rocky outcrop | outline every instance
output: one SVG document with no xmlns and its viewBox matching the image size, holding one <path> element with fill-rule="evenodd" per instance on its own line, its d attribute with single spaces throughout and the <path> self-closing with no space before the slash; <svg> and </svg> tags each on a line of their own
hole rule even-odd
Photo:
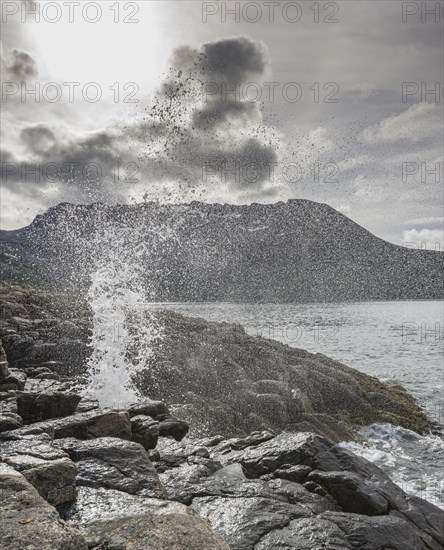
<svg viewBox="0 0 444 550">
<path fill-rule="evenodd" d="M 77 485 L 92 487 L 100 487 L 118 490 L 132 494 L 138 494 L 142 496 L 162 497 L 164 493 L 157 474 L 146 452 L 139 444 L 130 442 L 113 437 L 99 437 L 99 438 L 87 441 L 80 441 L 74 438 L 56 440 L 54 444 L 56 448 L 64 450 L 77 465 Z"/>
<path fill-rule="evenodd" d="M 424 500 L 407 495 L 377 467 L 334 443 L 345 434 L 353 438 L 353 424 L 390 418 L 420 430 L 429 423 L 402 388 L 388 386 L 329 359 L 266 340 L 250 338 L 239 327 L 196 320 L 169 313 L 160 313 L 167 340 L 176 345 L 156 350 L 151 392 L 160 399 L 147 399 L 124 408 L 101 408 L 96 400 L 76 395 L 76 381 L 65 374 L 76 367 L 66 355 L 63 374 L 57 371 L 61 364 L 42 353 L 42 363 L 28 363 L 29 351 L 36 360 L 35 345 L 45 346 L 44 333 L 33 315 L 50 315 L 41 296 L 10 289 L 7 302 L 12 311 L 20 295 L 20 316 L 0 321 L 0 334 L 6 350 L 0 383 L 12 376 L 1 392 L 0 477 L 3 489 L 1 548 L 40 550 L 170 549 L 257 550 L 333 548 L 337 550 L 440 550 L 444 544 L 442 511 Z M 190 418 L 203 418 L 203 422 L 188 434 Z M 163 391 L 176 399 L 169 407 L 159 398 Z M 138 381 L 141 388 L 151 380 L 146 371 Z M 12 369 L 6 364 L 11 359 L 17 362 Z M 262 428 L 249 433 L 249 425 Z M 199 430 L 209 436 L 197 438 Z"/>
<path fill-rule="evenodd" d="M 301 432 L 284 432 L 277 436 L 263 440 L 266 434 L 253 434 L 247 447 L 243 438 L 240 445 L 236 439 L 226 440 L 211 446 L 211 441 L 197 440 L 183 446 L 167 441 L 160 443 L 159 450 L 160 479 L 170 498 L 188 504 L 201 515 L 208 518 L 213 526 L 229 543 L 231 548 L 237 550 L 311 549 L 320 548 L 380 550 L 386 548 L 397 550 L 438 550 L 444 543 L 443 533 L 444 521 L 442 511 L 425 501 L 407 495 L 374 465 L 358 457 L 320 436 Z M 283 478 L 281 474 L 292 469 L 298 474 L 291 480 Z"/>
<path fill-rule="evenodd" d="M 0 548 L 7 550 L 67 550 L 88 550 L 87 543 L 81 534 L 61 520 L 56 510 L 43 499 L 32 485 L 26 480 L 24 476 L 8 465 L 0 463 L 0 484 L 2 504 L 0 508 Z"/>
<path fill-rule="evenodd" d="M 70 503 L 76 499 L 76 482 L 77 468 L 66 453 L 53 447 L 48 440 L 28 439 L 1 442 L 0 457 L 2 461 L 18 470 L 37 490 L 44 499 L 54 506 Z"/>
<path fill-rule="evenodd" d="M 361 373 L 325 356 L 290 347 L 273 340 L 249 336 L 241 326 L 224 323 L 217 323 L 183 316 L 171 311 L 158 312 L 157 319 L 163 340 L 154 343 L 153 357 L 134 379 L 142 393 L 156 399 L 162 398 L 174 404 L 173 412 L 190 423 L 194 434 L 205 435 L 220 433 L 226 436 L 233 434 L 239 435 L 258 430 L 278 431 L 291 424 L 295 430 L 316 432 L 336 441 L 353 438 L 353 426 L 381 422 L 390 422 L 420 432 L 430 429 L 430 423 L 409 394 L 401 387 L 382 383 L 377 379 Z"/>
<path fill-rule="evenodd" d="M 271 430 L 277 432 L 290 425 L 296 430 L 315 432 L 335 441 L 354 438 L 354 426 L 378 422 L 389 422 L 422 433 L 430 428 L 431 424 L 410 395 L 400 386 L 388 385 L 324 356 L 289 347 L 275 341 L 249 336 L 241 326 L 189 318 L 170 311 L 158 312 L 155 318 L 163 338 L 153 342 L 153 353 L 144 365 L 139 363 L 134 382 L 142 394 L 157 401 L 148 406 L 135 405 L 127 411 L 130 418 L 108 413 L 100 419 L 97 403 L 72 396 L 69 375 L 83 375 L 88 352 L 88 340 L 91 328 L 91 315 L 81 293 L 63 292 L 28 289 L 15 285 L 2 285 L 0 289 L 4 314 L 0 322 L 0 334 L 8 360 L 15 369 L 15 378 L 21 372 L 27 376 L 21 393 L 15 386 L 8 388 L 8 396 L 15 390 L 18 410 L 9 412 L 0 422 L 0 428 L 7 430 L 21 421 L 14 414 L 18 414 L 24 423 L 50 420 L 58 438 L 99 436 L 101 423 L 115 423 L 117 437 L 121 437 L 120 431 L 150 450 L 156 444 L 156 437 L 169 435 L 181 439 L 190 425 L 194 436 L 220 434 L 224 436 L 248 434 L 253 431 Z M 68 416 L 66 421 L 58 417 L 72 414 L 75 407 L 76 416 Z M 165 400 L 173 404 L 170 409 L 161 403 Z M 109 425 L 103 430 L 109 435 Z"/>
</svg>

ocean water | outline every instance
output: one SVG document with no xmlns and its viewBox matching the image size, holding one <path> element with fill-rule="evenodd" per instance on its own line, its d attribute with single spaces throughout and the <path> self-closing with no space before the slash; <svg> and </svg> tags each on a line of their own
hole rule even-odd
<svg viewBox="0 0 444 550">
<path fill-rule="evenodd" d="M 414 396 L 430 418 L 444 425 L 444 357 L 443 353 L 444 301 L 402 301 L 398 302 L 373 302 L 318 304 L 245 304 L 223 303 L 178 303 L 156 304 L 156 307 L 165 307 L 187 315 L 202 317 L 208 320 L 242 324 L 248 333 L 278 340 L 291 346 L 325 354 L 349 366 L 387 382 L 400 384 Z M 346 447 L 372 461 L 388 473 L 405 491 L 430 501 L 444 508 L 444 439 L 442 435 L 420 436 L 411 431 L 385 424 L 378 424 L 361 429 L 364 443 L 343 443 Z"/>
</svg>

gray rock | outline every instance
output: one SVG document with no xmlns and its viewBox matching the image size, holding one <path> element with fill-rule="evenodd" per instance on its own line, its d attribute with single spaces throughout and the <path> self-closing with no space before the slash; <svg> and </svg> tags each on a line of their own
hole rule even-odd
<svg viewBox="0 0 444 550">
<path fill-rule="evenodd" d="M 88 412 L 92 410 L 96 410 L 100 408 L 99 402 L 96 398 L 88 397 L 82 397 L 78 405 L 77 404 L 76 414 L 86 412 Z"/>
<path fill-rule="evenodd" d="M 208 522 L 197 515 L 189 513 L 152 515 L 128 517 L 89 525 L 84 534 L 91 548 L 101 544 L 103 548 L 141 550 L 203 549 L 208 550 L 230 550 L 229 545 L 216 533 L 212 530 Z"/>
<path fill-rule="evenodd" d="M 5 464 L 0 464 L 0 487 L 2 498 L 2 505 L 0 509 L 0 548 L 10 550 L 87 550 L 88 547 L 83 537 L 78 531 L 67 525 L 61 520 L 56 510 L 51 506 L 39 495 L 34 487 L 19 473 Z"/>
<path fill-rule="evenodd" d="M 74 501 L 76 496 L 76 467 L 67 454 L 45 442 L 30 439 L 17 441 L 3 442 L 0 448 L 0 456 L 1 460 L 21 473 L 36 489 L 45 500 L 54 506 L 58 506 Z"/>
<path fill-rule="evenodd" d="M 49 393 L 25 392 L 16 392 L 18 413 L 26 424 L 54 418 L 66 417 L 74 413 L 81 397 L 72 393 L 53 392 Z"/>
<path fill-rule="evenodd" d="M 66 512 L 64 518 L 83 532 L 92 548 L 102 543 L 104 548 L 124 548 L 129 541 L 133 544 L 127 547 L 136 550 L 171 550 L 175 549 L 206 550 L 229 550 L 229 545 L 213 531 L 208 523 L 187 507 L 178 503 L 152 498 L 143 498 L 118 491 L 83 487 L 79 487 L 78 500 Z"/>
<path fill-rule="evenodd" d="M 159 436 L 164 437 L 172 436 L 176 441 L 181 441 L 185 436 L 189 430 L 189 425 L 185 422 L 172 417 L 170 417 L 159 422 L 158 431 L 159 429 Z"/>
<path fill-rule="evenodd" d="M 23 424 L 23 420 L 19 415 L 12 413 L 4 412 L 0 412 L 0 433 L 7 431 L 14 430 L 21 427 Z"/>
<path fill-rule="evenodd" d="M 200 515 L 209 519 L 213 528 L 222 535 L 229 544 L 232 550 L 252 550 L 264 535 L 272 530 L 286 526 L 292 519 L 300 517 L 309 517 L 311 514 L 309 510 L 301 506 L 278 500 L 255 496 L 230 498 L 222 497 L 203 497 L 194 499 L 192 506 Z"/>
<path fill-rule="evenodd" d="M 388 513 L 389 509 L 389 502 L 378 490 L 384 482 L 382 480 L 376 481 L 374 488 L 371 483 L 362 479 L 356 474 L 345 472 L 323 472 L 316 470 L 309 474 L 308 481 L 312 481 L 326 489 L 326 490 L 341 507 L 344 512 L 352 512 L 372 516 L 383 515 Z"/>
<path fill-rule="evenodd" d="M 23 426 L 11 431 L 6 431 L 0 434 L 0 444 L 4 441 L 36 440 L 46 443 L 52 444 L 54 437 L 54 429 L 50 426 L 43 423 L 38 425 L 31 425 Z"/>
<path fill-rule="evenodd" d="M 325 519 L 315 518 L 303 518 L 293 520 L 286 526 L 280 529 L 276 529 L 264 535 L 255 547 L 255 550 L 351 550 L 357 547 L 352 547 L 349 543 L 345 535 L 338 526 L 334 523 Z"/>
<path fill-rule="evenodd" d="M 77 484 L 94 488 L 105 488 L 118 490 L 132 494 L 136 494 L 153 497 L 163 497 L 164 493 L 157 473 L 143 447 L 139 444 L 111 437 L 102 437 L 87 441 L 80 441 L 72 438 L 56 440 L 54 445 L 66 452 L 76 464 L 78 469 Z"/>
<path fill-rule="evenodd" d="M 284 432 L 272 440 L 245 450 L 239 459 L 248 476 L 255 477 L 275 471 L 284 464 L 304 465 L 322 472 L 331 472 L 331 476 L 317 472 L 312 474 L 312 483 L 320 485 L 341 505 L 345 506 L 348 511 L 362 513 L 387 513 L 389 509 L 391 514 L 406 519 L 422 533 L 444 547 L 444 520 L 442 512 L 435 506 L 419 498 L 408 496 L 396 485 L 378 467 L 366 460 L 351 453 L 320 436 L 306 433 L 292 433 Z"/>
<path fill-rule="evenodd" d="M 141 444 L 147 451 L 155 448 L 157 444 L 159 435 L 159 422 L 148 416 L 138 415 L 131 418 L 132 441 Z"/>
<path fill-rule="evenodd" d="M 370 517 L 362 515 L 350 514 L 338 512 L 326 512 L 320 516 L 326 519 L 337 525 L 344 534 L 352 548 L 361 548 L 371 550 L 378 550 L 382 548 L 389 548 L 393 550 L 424 550 L 427 548 L 439 548 L 439 546 L 429 546 L 426 541 L 419 536 L 413 525 L 403 519 L 391 516 Z"/>
<path fill-rule="evenodd" d="M 161 420 L 165 418 L 170 415 L 168 407 L 165 403 L 161 401 L 156 401 L 146 400 L 140 403 L 133 404 L 128 407 L 128 412 L 131 417 L 140 415 L 149 416 L 156 420 Z"/>
<path fill-rule="evenodd" d="M 24 390 L 27 377 L 26 373 L 24 371 L 17 369 L 9 369 L 9 373 L 2 381 L 2 385 L 12 384 L 16 386 L 16 389 L 20 390 Z"/>
<path fill-rule="evenodd" d="M 0 340 L 0 383 L 4 382 L 3 381 L 8 375 L 9 370 L 8 365 L 6 354 L 3 347 L 3 346 Z"/>
<path fill-rule="evenodd" d="M 57 439 L 73 437 L 79 439 L 84 439 L 109 436 L 123 439 L 130 440 L 132 436 L 130 419 L 127 412 L 105 409 L 94 409 L 87 412 L 77 414 L 64 418 L 45 421 L 34 425 L 37 427 L 51 427 L 54 431 L 54 438 Z"/>
<path fill-rule="evenodd" d="M 311 471 L 310 467 L 301 465 L 283 465 L 282 467 L 277 469 L 271 474 L 267 474 L 261 478 L 263 479 L 267 478 L 269 479 L 278 478 L 300 483 L 306 479 L 308 475 Z"/>
</svg>

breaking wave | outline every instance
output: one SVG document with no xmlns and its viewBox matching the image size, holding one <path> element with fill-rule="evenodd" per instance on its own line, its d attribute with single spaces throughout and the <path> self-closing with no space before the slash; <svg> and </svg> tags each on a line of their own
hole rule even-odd
<svg viewBox="0 0 444 550">
<path fill-rule="evenodd" d="M 412 431 L 389 424 L 374 424 L 358 430 L 359 435 L 366 440 L 362 443 L 350 442 L 340 443 L 341 446 L 374 463 L 388 474 L 391 479 L 407 493 L 424 499 L 444 509 L 444 481 L 443 477 L 444 465 L 444 442 L 442 437 L 438 435 L 431 435 L 421 436 Z"/>
</svg>

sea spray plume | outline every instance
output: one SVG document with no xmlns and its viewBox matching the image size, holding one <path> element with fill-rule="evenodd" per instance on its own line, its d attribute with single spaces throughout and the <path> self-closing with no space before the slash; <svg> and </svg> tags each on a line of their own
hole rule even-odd
<svg viewBox="0 0 444 550">
<path fill-rule="evenodd" d="M 53 267 L 59 271 L 57 280 L 87 289 L 87 300 L 92 313 L 92 332 L 90 340 L 91 354 L 86 365 L 87 375 L 82 384 L 82 393 L 97 397 L 102 406 L 124 405 L 137 400 L 137 393 L 132 384 L 132 379 L 140 367 L 146 368 L 152 358 L 152 342 L 161 337 L 161 328 L 150 311 L 149 303 L 154 300 L 158 292 L 158 286 L 166 283 L 159 275 L 159 269 L 162 259 L 173 246 L 175 250 L 179 246 L 177 234 L 184 220 L 180 208 L 166 207 L 157 212 L 140 205 L 136 207 L 109 207 L 99 204 L 86 206 L 62 205 L 52 211 L 46 219 L 37 220 L 30 233 L 38 229 L 44 232 L 45 238 L 40 251 L 44 255 L 51 251 L 58 257 Z"/>
<path fill-rule="evenodd" d="M 126 221 L 120 220 L 109 220 L 105 226 L 100 226 L 93 241 L 97 251 L 97 259 L 89 277 L 91 282 L 88 292 L 88 301 L 93 312 L 93 327 L 91 341 L 92 352 L 87 365 L 88 376 L 84 393 L 95 395 L 102 406 L 123 406 L 137 400 L 138 394 L 132 381 L 137 372 L 148 366 L 153 358 L 152 342 L 161 338 L 162 330 L 149 308 L 149 300 L 155 296 L 155 289 L 149 283 L 153 280 L 156 266 L 152 252 L 159 247 L 167 248 L 170 242 L 176 239 L 174 221 L 180 225 L 181 215 L 168 225 L 135 216 Z M 157 249 L 155 256 L 160 257 Z"/>
</svg>

